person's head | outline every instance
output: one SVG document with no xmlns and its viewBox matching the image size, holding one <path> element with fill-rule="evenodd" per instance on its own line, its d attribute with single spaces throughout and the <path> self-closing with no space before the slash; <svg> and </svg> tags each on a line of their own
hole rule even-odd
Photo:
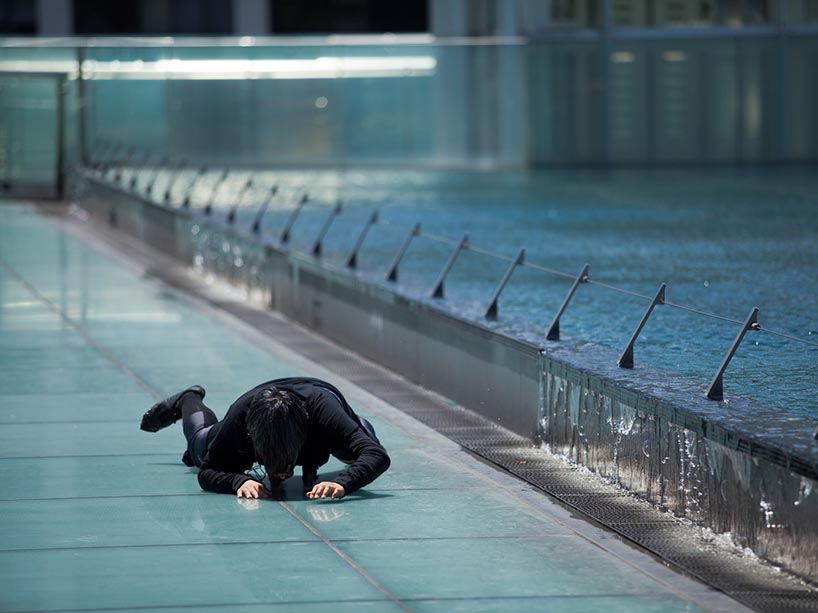
<svg viewBox="0 0 818 613">
<path fill-rule="evenodd" d="M 307 434 L 308 416 L 303 402 L 300 397 L 290 392 L 273 387 L 261 389 L 251 400 L 247 412 L 247 429 L 254 447 L 261 457 L 266 470 L 271 477 L 276 476 L 280 478 L 291 473 Z"/>
</svg>

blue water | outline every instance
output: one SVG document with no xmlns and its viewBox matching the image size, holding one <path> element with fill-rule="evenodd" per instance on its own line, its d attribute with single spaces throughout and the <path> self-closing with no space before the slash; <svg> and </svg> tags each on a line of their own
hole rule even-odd
<svg viewBox="0 0 818 613">
<path fill-rule="evenodd" d="M 270 184 L 279 184 L 279 194 L 263 221 L 267 236 L 278 235 L 298 198 L 307 190 L 311 198 L 293 229 L 292 245 L 307 251 L 336 200 L 343 200 L 344 212 L 334 221 L 324 244 L 324 259 L 341 264 L 373 209 L 380 210 L 380 220 L 369 232 L 358 262 L 363 274 L 381 278 L 403 238 L 415 222 L 421 222 L 423 235 L 414 239 L 399 270 L 401 290 L 426 297 L 450 253 L 452 245 L 430 239 L 432 234 L 455 241 L 467 231 L 472 246 L 512 257 L 524 246 L 527 262 L 574 275 L 588 262 L 591 279 L 651 297 L 665 281 L 668 301 L 742 322 L 753 307 L 759 307 L 761 327 L 818 343 L 818 173 L 815 169 L 643 171 L 444 172 L 430 171 L 282 171 L 253 173 L 254 187 L 243 197 L 237 222 L 248 224 Z M 818 419 L 818 348 L 761 332 L 749 332 L 725 376 L 725 398 L 746 397 L 795 415 Z M 696 395 L 703 394 L 740 326 L 665 306 L 659 306 L 641 334 L 635 350 L 636 366 L 662 370 Z M 647 301 L 589 284 L 580 287 L 561 321 L 561 335 L 622 351 L 647 306 Z M 512 335 L 539 342 L 570 286 L 572 279 L 529 268 L 518 268 L 501 296 L 499 321 L 487 324 Z M 509 262 L 467 250 L 460 255 L 445 284 L 444 308 L 483 322 L 484 308 Z M 216 194 L 214 215 L 224 215 L 248 175 L 237 170 Z M 216 172 L 198 181 L 193 204 L 200 207 L 210 200 Z M 191 173 L 175 181 L 174 200 L 180 201 Z M 163 175 L 156 184 L 162 192 L 167 182 Z"/>
</svg>

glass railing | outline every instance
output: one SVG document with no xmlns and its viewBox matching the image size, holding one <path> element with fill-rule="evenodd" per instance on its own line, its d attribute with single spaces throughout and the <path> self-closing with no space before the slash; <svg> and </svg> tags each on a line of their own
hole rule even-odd
<svg viewBox="0 0 818 613">
<path fill-rule="evenodd" d="M 0 73 L 0 194 L 30 197 L 57 197 L 61 196 L 65 146 L 65 138 L 70 138 L 63 126 L 66 84 L 63 74 L 33 73 Z"/>
</svg>

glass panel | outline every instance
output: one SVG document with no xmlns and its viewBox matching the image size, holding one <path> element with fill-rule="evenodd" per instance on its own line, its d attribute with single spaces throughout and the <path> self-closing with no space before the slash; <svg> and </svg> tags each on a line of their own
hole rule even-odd
<svg viewBox="0 0 818 613">
<path fill-rule="evenodd" d="M 244 40 L 188 42 L 175 45 L 153 42 L 136 47 L 116 47 L 114 39 L 83 47 L 86 159 L 153 165 L 160 160 L 212 165 L 324 166 L 406 164 L 425 166 L 527 166 L 577 164 L 662 164 L 816 159 L 815 121 L 808 109 L 816 108 L 816 88 L 811 69 L 818 60 L 815 38 L 799 36 L 642 37 L 622 33 L 605 39 L 584 35 L 516 44 L 445 44 L 385 43 L 375 39 L 342 44 L 303 39 L 285 44 L 249 44 Z M 72 80 L 74 48 L 0 47 L 0 64 L 7 70 L 66 69 L 65 160 L 69 165 L 78 158 L 78 83 Z M 629 3 L 641 11 L 630 23 L 656 19 L 660 5 Z M 17 102 L 10 88 L 4 99 L 9 108 L 4 124 L 8 141 Z M 7 147 L 3 164 L 9 169 L 12 150 Z M 48 130 L 48 123 L 37 123 L 37 130 Z M 756 5 L 745 1 L 742 12 Z"/>
<path fill-rule="evenodd" d="M 530 147 L 536 163 L 561 163 L 596 162 L 604 155 L 605 123 L 604 98 L 602 84 L 602 51 L 596 43 L 572 43 L 538 45 L 529 49 L 529 71 Z"/>
<path fill-rule="evenodd" d="M 647 80 L 649 57 L 647 51 L 634 44 L 621 44 L 614 47 L 610 55 L 608 92 L 610 154 L 612 159 L 637 163 L 648 158 L 649 135 L 647 131 L 648 125 L 644 119 L 649 116 Z"/>
<path fill-rule="evenodd" d="M 786 3 L 786 14 L 789 22 L 794 25 L 814 24 L 818 23 L 818 0 L 781 0 Z"/>
<path fill-rule="evenodd" d="M 601 0 L 551 0 L 547 2 L 540 0 L 522 0 L 519 5 L 521 16 L 519 22 L 522 34 L 534 35 L 556 29 L 561 30 L 586 29 L 599 29 L 601 20 Z"/>
<path fill-rule="evenodd" d="M 771 20 L 771 0 L 699 0 L 695 2 L 687 0 L 614 0 L 612 7 L 613 22 L 616 27 L 631 28 L 656 27 L 663 28 L 697 28 L 718 26 L 733 27 L 768 25 Z"/>
<path fill-rule="evenodd" d="M 57 190 L 58 138 L 59 121 L 57 112 L 58 80 L 50 76 L 0 76 L 0 178 L 2 191 L 16 195 L 49 196 L 55 195 Z"/>
</svg>

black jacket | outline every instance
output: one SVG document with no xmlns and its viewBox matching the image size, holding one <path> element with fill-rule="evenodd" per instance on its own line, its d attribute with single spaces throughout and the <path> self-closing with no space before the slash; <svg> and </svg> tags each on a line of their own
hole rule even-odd
<svg viewBox="0 0 818 613">
<path fill-rule="evenodd" d="M 308 416 L 308 433 L 297 462 L 301 466 L 316 469 L 327 462 L 330 455 L 353 463 L 333 480 L 344 487 L 345 493 L 349 494 L 370 483 L 388 469 L 390 460 L 384 448 L 373 440 L 360 425 L 359 419 L 336 388 L 327 382 L 310 378 L 287 378 L 266 382 L 246 392 L 232 404 L 224 418 L 213 426 L 209 434 L 208 450 L 202 462 L 198 476 L 200 486 L 205 490 L 222 493 L 236 493 L 243 483 L 252 478 L 245 473 L 258 459 L 246 426 L 246 415 L 251 399 L 263 388 L 273 386 L 296 394 L 303 399 Z"/>
</svg>

